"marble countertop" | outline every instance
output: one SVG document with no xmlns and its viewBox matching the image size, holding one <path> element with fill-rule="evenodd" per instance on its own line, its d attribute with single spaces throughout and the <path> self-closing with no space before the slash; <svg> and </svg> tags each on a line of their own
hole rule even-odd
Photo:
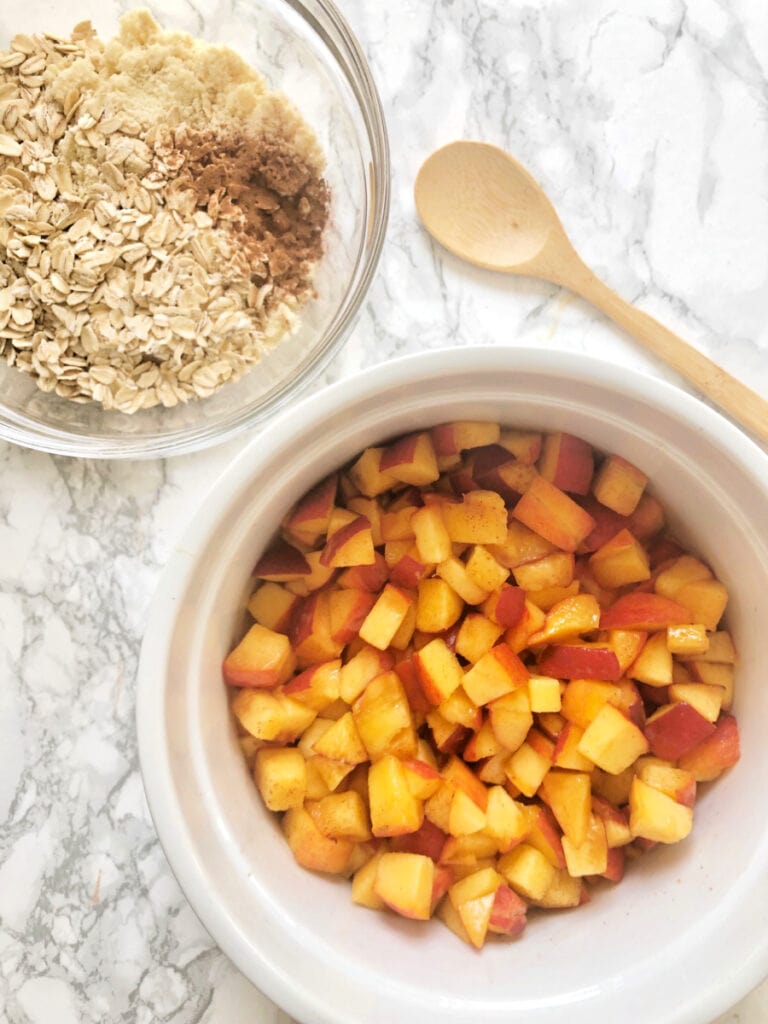
<svg viewBox="0 0 768 1024">
<path fill-rule="evenodd" d="M 501 144 L 522 159 L 547 188 L 578 250 L 611 285 L 673 328 L 768 398 L 768 17 L 764 0 L 392 0 L 388 3 L 341 0 L 371 62 L 389 122 L 394 168 L 392 218 L 381 267 L 355 334 L 326 375 L 329 381 L 417 349 L 485 342 L 585 351 L 653 374 L 674 379 L 584 303 L 550 285 L 484 274 L 435 251 L 416 223 L 411 196 L 414 173 L 430 150 L 457 137 L 474 137 Z M 235 970 L 199 924 L 171 874 L 149 819 L 139 774 L 134 727 L 134 679 L 147 606 L 169 552 L 213 480 L 242 444 L 239 440 L 215 450 L 173 460 L 132 463 L 72 461 L 0 445 L 0 1021 L 21 1024 L 167 1020 L 179 1024 L 285 1024 L 286 1020 Z M 768 984 L 719 1019 L 719 1024 L 761 1024 L 768 1019 Z M 197 17 L 224 17 L 232 0 L 187 0 Z"/>
</svg>

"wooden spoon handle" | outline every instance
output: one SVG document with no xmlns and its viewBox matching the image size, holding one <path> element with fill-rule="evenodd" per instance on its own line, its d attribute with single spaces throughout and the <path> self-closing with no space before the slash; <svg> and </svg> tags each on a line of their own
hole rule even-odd
<svg viewBox="0 0 768 1024">
<path fill-rule="evenodd" d="M 627 302 L 591 272 L 578 258 L 571 273 L 562 274 L 559 281 L 595 305 L 661 360 L 670 366 L 740 424 L 764 442 L 768 444 L 768 402 L 652 317 Z"/>
</svg>

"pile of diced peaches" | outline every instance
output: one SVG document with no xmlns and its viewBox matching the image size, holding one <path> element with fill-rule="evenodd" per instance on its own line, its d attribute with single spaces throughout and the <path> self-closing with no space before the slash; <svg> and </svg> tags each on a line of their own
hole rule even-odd
<svg viewBox="0 0 768 1024">
<path fill-rule="evenodd" d="M 231 703 L 248 763 L 267 808 L 282 815 L 282 830 L 299 865 L 351 878 L 354 902 L 424 921 L 434 915 L 478 949 L 490 934 L 516 936 L 525 928 L 528 907 L 565 908 L 583 904 L 598 881 L 620 882 L 627 861 L 659 843 L 677 843 L 691 832 L 697 783 L 713 780 L 739 759 L 739 733 L 731 711 L 736 652 L 722 621 L 728 595 L 707 564 L 664 534 L 665 516 L 642 471 L 617 454 L 603 455 L 575 435 L 507 429 L 486 421 L 447 423 L 366 449 L 355 461 L 313 488 L 285 517 L 281 530 L 254 569 L 258 584 L 247 606 L 254 623 L 223 663 L 224 679 L 237 690 Z"/>
</svg>

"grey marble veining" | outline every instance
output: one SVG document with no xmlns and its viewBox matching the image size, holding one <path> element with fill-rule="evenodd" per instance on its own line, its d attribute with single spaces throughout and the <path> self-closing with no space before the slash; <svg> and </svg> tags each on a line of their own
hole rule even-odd
<svg viewBox="0 0 768 1024">
<path fill-rule="evenodd" d="M 671 376 L 585 304 L 547 284 L 483 273 L 435 251 L 415 221 L 411 192 L 417 166 L 433 148 L 457 137 L 476 137 L 501 144 L 519 157 L 545 185 L 580 253 L 608 283 L 674 328 L 768 398 L 768 13 L 764 0 L 541 0 L 527 3 L 478 0 L 344 0 L 342 6 L 371 60 L 388 118 L 394 167 L 392 220 L 382 263 L 354 337 L 326 374 L 329 382 L 402 353 L 447 345 L 520 344 L 593 353 L 665 378 Z M 169 551 L 215 477 L 241 446 L 236 441 L 216 450 L 165 462 L 119 463 L 75 462 L 0 446 L 0 1020 L 15 1024 L 172 1021 L 176 1024 L 284 1024 L 285 1020 L 236 972 L 196 920 L 166 864 L 147 811 L 138 771 L 133 717 L 135 668 L 149 601 Z M 768 1018 L 768 987 L 763 985 L 719 1024 L 763 1024 Z M 193 31 L 228 15 L 226 0 L 190 0 L 183 9 Z M 24 15 L 18 0 L 0 9 L 2 28 Z M 75 22 L 87 6 L 97 25 L 99 5 L 66 3 Z"/>
</svg>

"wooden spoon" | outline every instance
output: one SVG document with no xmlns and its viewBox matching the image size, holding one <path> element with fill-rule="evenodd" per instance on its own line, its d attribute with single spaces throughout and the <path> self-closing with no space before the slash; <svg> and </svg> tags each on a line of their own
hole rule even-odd
<svg viewBox="0 0 768 1024">
<path fill-rule="evenodd" d="M 493 145 L 459 140 L 436 151 L 422 165 L 415 183 L 415 203 L 426 230 L 450 252 L 478 266 L 506 273 L 538 277 L 569 288 L 595 305 L 660 359 L 668 364 L 735 420 L 768 443 L 768 403 L 652 317 L 630 305 L 592 273 L 574 250 L 550 201 L 532 176 L 513 157 Z"/>
</svg>

